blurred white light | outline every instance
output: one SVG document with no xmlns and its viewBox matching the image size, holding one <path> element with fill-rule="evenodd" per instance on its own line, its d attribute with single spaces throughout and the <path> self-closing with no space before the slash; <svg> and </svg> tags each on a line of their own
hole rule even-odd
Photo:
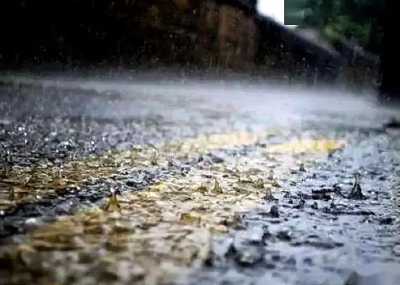
<svg viewBox="0 0 400 285">
<path fill-rule="evenodd" d="M 284 24 L 284 0 L 258 0 L 257 5 L 257 9 L 259 14 L 272 18 L 272 19 L 281 24 Z M 294 25 L 286 25 L 286 27 L 297 27 Z"/>
</svg>

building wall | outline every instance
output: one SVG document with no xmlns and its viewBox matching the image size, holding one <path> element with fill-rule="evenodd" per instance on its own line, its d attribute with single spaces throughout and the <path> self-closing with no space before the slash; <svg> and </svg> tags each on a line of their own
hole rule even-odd
<svg viewBox="0 0 400 285">
<path fill-rule="evenodd" d="M 225 69 L 244 69 L 252 66 L 257 44 L 257 29 L 253 17 L 245 14 L 241 9 L 211 0 L 154 0 L 142 5 L 144 20 L 140 28 L 144 45 L 138 57 L 141 63 L 177 63 L 208 68 L 219 67 Z"/>
<path fill-rule="evenodd" d="M 44 0 L 42 1 L 27 1 L 23 6 L 15 5 L 7 10 L 15 23 L 29 22 L 29 29 L 23 27 L 16 33 L 7 35 L 18 39 L 3 39 L 0 51 L 2 60 L 14 63 L 24 61 L 39 63 L 43 61 L 85 65 L 90 64 L 97 65 L 101 63 L 133 68 L 139 67 L 180 66 L 190 69 L 205 70 L 254 72 L 270 77 L 282 77 L 287 75 L 304 79 L 307 66 L 318 63 L 324 56 L 324 51 L 319 51 L 310 56 L 307 50 L 310 45 L 298 42 L 294 34 L 288 34 L 281 25 L 274 24 L 264 18 L 256 16 L 255 10 L 239 3 L 245 1 L 223 0 L 113 0 L 82 0 L 78 1 L 64 0 L 56 1 Z M 15 4 L 17 0 L 4 0 L 8 3 Z"/>
</svg>

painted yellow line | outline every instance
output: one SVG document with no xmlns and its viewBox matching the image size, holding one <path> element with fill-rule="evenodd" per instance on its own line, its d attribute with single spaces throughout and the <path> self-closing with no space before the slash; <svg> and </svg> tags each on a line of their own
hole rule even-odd
<svg viewBox="0 0 400 285">
<path fill-rule="evenodd" d="M 37 195 L 41 196 L 58 192 L 64 190 L 69 187 L 78 186 L 88 182 L 95 182 L 102 178 L 106 178 L 125 169 L 132 170 L 150 168 L 158 166 L 164 166 L 171 160 L 183 158 L 187 158 L 195 154 L 201 154 L 215 149 L 224 148 L 226 149 L 238 146 L 254 143 L 265 136 L 267 133 L 237 132 L 216 134 L 191 138 L 162 145 L 151 146 L 145 145 L 134 145 L 128 150 L 111 150 L 102 155 L 95 156 L 93 155 L 80 160 L 69 162 L 59 166 L 55 166 L 48 162 L 30 167 L 26 167 L 10 171 L 5 178 L 0 178 L 0 210 L 5 209 L 17 203 L 28 200 Z"/>
<path fill-rule="evenodd" d="M 298 141 L 293 141 L 289 143 L 285 144 L 272 146 L 267 149 L 268 152 L 286 152 L 291 151 L 295 153 L 305 152 L 314 150 L 315 151 L 319 151 L 334 150 L 340 148 L 344 146 L 345 142 L 341 140 L 317 140 L 306 139 Z"/>
<path fill-rule="evenodd" d="M 77 213 L 71 217 L 62 217 L 56 222 L 44 226 L 28 236 L 27 243 L 13 247 L 8 247 L 10 258 L 20 270 L 12 277 L 31 276 L 25 280 L 17 280 L 23 283 L 36 283 L 32 276 L 22 273 L 31 272 L 31 260 L 34 260 L 36 273 L 46 277 L 40 281 L 55 284 L 63 284 L 67 278 L 94 278 L 83 284 L 95 284 L 107 277 L 120 284 L 168 284 L 177 277 L 200 265 L 210 255 L 211 240 L 214 235 L 236 229 L 241 226 L 240 211 L 262 206 L 262 197 L 279 189 L 279 180 L 289 175 L 290 169 L 298 167 L 300 161 L 306 165 L 332 149 L 341 146 L 342 142 L 319 142 L 307 144 L 307 148 L 301 147 L 302 142 L 284 144 L 277 147 L 264 148 L 251 157 L 242 157 L 237 165 L 229 164 L 218 164 L 202 169 L 194 169 L 187 177 L 171 178 L 138 192 L 126 194 L 119 198 L 120 212 L 104 212 L 101 208 Z M 101 264 L 102 272 L 94 272 L 89 269 Z M 300 156 L 293 157 L 293 150 L 303 149 Z M 45 256 L 45 261 L 38 261 L 41 255 Z M 269 177 L 272 168 L 274 172 L 274 178 Z M 22 255 L 25 262 L 18 261 Z"/>
</svg>

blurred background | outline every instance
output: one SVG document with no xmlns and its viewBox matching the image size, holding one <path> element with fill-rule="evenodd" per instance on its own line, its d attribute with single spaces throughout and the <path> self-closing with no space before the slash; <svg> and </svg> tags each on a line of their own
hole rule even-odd
<svg viewBox="0 0 400 285">
<path fill-rule="evenodd" d="M 256 75 L 291 82 L 301 82 L 329 84 L 339 80 L 346 85 L 376 87 L 379 82 L 379 55 L 382 39 L 382 22 L 379 16 L 383 9 L 384 1 L 360 0 L 339 1 L 319 0 L 175 0 L 163 1 L 159 0 L 73 1 L 18 1 L 4 0 L 2 4 L 1 30 L 3 40 L 0 49 L 2 70 L 62 70 L 100 68 L 121 68 L 133 70 L 178 69 L 183 76 L 209 74 L 213 77 L 234 74 Z"/>
</svg>

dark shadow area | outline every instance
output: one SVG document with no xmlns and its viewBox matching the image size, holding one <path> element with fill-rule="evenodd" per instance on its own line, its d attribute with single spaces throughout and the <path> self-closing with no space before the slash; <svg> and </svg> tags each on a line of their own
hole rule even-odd
<svg viewBox="0 0 400 285">
<path fill-rule="evenodd" d="M 386 0 L 385 4 L 383 25 L 384 29 L 383 44 L 381 56 L 382 63 L 381 67 L 382 81 L 380 88 L 380 95 L 383 100 L 391 99 L 389 104 L 393 104 L 400 105 L 400 87 L 398 73 L 397 71 L 400 64 L 400 44 L 398 40 L 397 17 L 396 13 L 398 5 L 392 0 Z"/>
<path fill-rule="evenodd" d="M 47 72 L 79 70 L 93 70 L 114 68 L 146 71 L 163 68 L 173 68 L 186 76 L 204 76 L 223 77 L 227 74 L 238 73 L 254 75 L 288 81 L 300 81 L 312 85 L 317 83 L 334 84 L 340 77 L 340 71 L 343 64 L 342 55 L 328 44 L 308 36 L 308 31 L 292 30 L 265 17 L 257 15 L 255 0 L 172 0 L 168 1 L 150 0 L 124 1 L 61 0 L 56 2 L 47 0 L 37 1 L 28 0 L 24 1 L 4 0 L 1 4 L 1 26 L 2 42 L 0 49 L 2 70 L 12 70 L 42 73 Z"/>
</svg>

